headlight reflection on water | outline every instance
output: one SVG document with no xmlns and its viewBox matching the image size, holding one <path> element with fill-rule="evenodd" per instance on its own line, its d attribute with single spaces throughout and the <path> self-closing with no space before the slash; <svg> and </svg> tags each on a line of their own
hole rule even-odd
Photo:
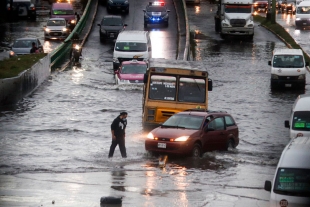
<svg viewBox="0 0 310 207">
<path fill-rule="evenodd" d="M 81 68 L 79 68 L 75 66 L 74 68 L 73 66 L 72 73 L 72 79 L 75 84 L 79 84 L 79 83 L 83 77 L 84 76 L 83 71 L 85 71 Z"/>
</svg>

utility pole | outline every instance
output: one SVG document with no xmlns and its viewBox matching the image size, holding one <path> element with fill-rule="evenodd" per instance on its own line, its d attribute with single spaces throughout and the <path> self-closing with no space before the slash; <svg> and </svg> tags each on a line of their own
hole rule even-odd
<svg viewBox="0 0 310 207">
<path fill-rule="evenodd" d="M 269 21 L 273 24 L 277 23 L 276 22 L 276 0 L 268 0 L 267 14 L 266 18 L 268 22 Z"/>
</svg>

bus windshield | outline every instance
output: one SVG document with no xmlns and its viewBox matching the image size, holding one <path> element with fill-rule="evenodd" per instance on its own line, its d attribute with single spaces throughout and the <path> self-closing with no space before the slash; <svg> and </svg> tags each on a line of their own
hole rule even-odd
<svg viewBox="0 0 310 207">
<path fill-rule="evenodd" d="M 194 78 L 180 77 L 178 80 L 176 76 L 155 75 L 152 75 L 150 81 L 149 95 L 149 99 L 158 100 L 165 100 L 174 101 L 176 100 L 180 102 L 185 102 L 204 103 L 206 99 L 206 84 L 205 79 Z"/>
<path fill-rule="evenodd" d="M 143 112 L 142 117 L 143 123 L 143 128 L 146 129 L 153 128 L 162 125 L 167 119 L 181 111 L 192 109 L 203 110 L 208 110 L 208 91 L 212 91 L 212 80 L 208 78 L 208 73 L 204 63 L 196 61 L 173 60 L 160 58 L 154 58 L 149 61 L 149 67 L 144 76 L 143 97 Z M 192 125 L 188 127 L 197 127 Z M 187 127 L 185 125 L 181 127 Z"/>
</svg>

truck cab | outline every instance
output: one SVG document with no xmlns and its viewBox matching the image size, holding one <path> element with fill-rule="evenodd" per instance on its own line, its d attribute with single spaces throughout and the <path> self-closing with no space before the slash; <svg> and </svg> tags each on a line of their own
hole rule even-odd
<svg viewBox="0 0 310 207">
<path fill-rule="evenodd" d="M 222 39 L 226 39 L 228 35 L 233 36 L 247 36 L 252 41 L 254 34 L 254 23 L 252 13 L 253 15 L 253 0 L 242 0 L 238 1 L 228 0 L 220 0 L 218 5 L 218 9 L 215 16 L 215 31 L 220 33 Z"/>
</svg>

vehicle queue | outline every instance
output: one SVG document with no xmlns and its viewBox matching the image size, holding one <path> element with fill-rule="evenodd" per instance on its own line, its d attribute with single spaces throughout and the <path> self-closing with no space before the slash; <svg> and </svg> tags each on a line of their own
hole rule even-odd
<svg viewBox="0 0 310 207">
<path fill-rule="evenodd" d="M 304 128 L 306 131 L 309 130 L 309 124 L 307 121 L 301 126 L 304 126 Z M 173 126 L 172 128 L 174 127 L 178 128 L 182 128 L 186 126 L 182 126 L 176 125 L 177 126 Z M 158 143 L 158 148 L 164 148 L 164 145 L 162 144 L 159 145 Z M 166 127 L 169 128 L 171 128 L 169 127 L 173 125 L 169 125 L 167 122 L 166 126 L 167 125 Z M 308 188 L 306 184 L 305 190 L 306 188 L 306 192 L 308 192 L 309 186 Z M 283 201 L 283 199 L 281 200 L 282 202 L 280 203 L 290 202 L 288 201 Z M 296 124 L 297 127 L 302 125 L 298 122 L 297 126 Z M 307 181 L 306 182 L 310 181 L 306 179 L 310 179 L 308 178 L 303 179 Z M 186 138 L 182 137 L 183 142 Z M 306 194 L 302 193 L 300 194 L 304 196 Z M 279 186 L 276 187 L 279 188 Z M 268 186 L 267 189 L 269 189 Z M 287 186 L 287 183 L 286 184 Z M 307 198 L 307 195 L 306 196 Z"/>
</svg>

